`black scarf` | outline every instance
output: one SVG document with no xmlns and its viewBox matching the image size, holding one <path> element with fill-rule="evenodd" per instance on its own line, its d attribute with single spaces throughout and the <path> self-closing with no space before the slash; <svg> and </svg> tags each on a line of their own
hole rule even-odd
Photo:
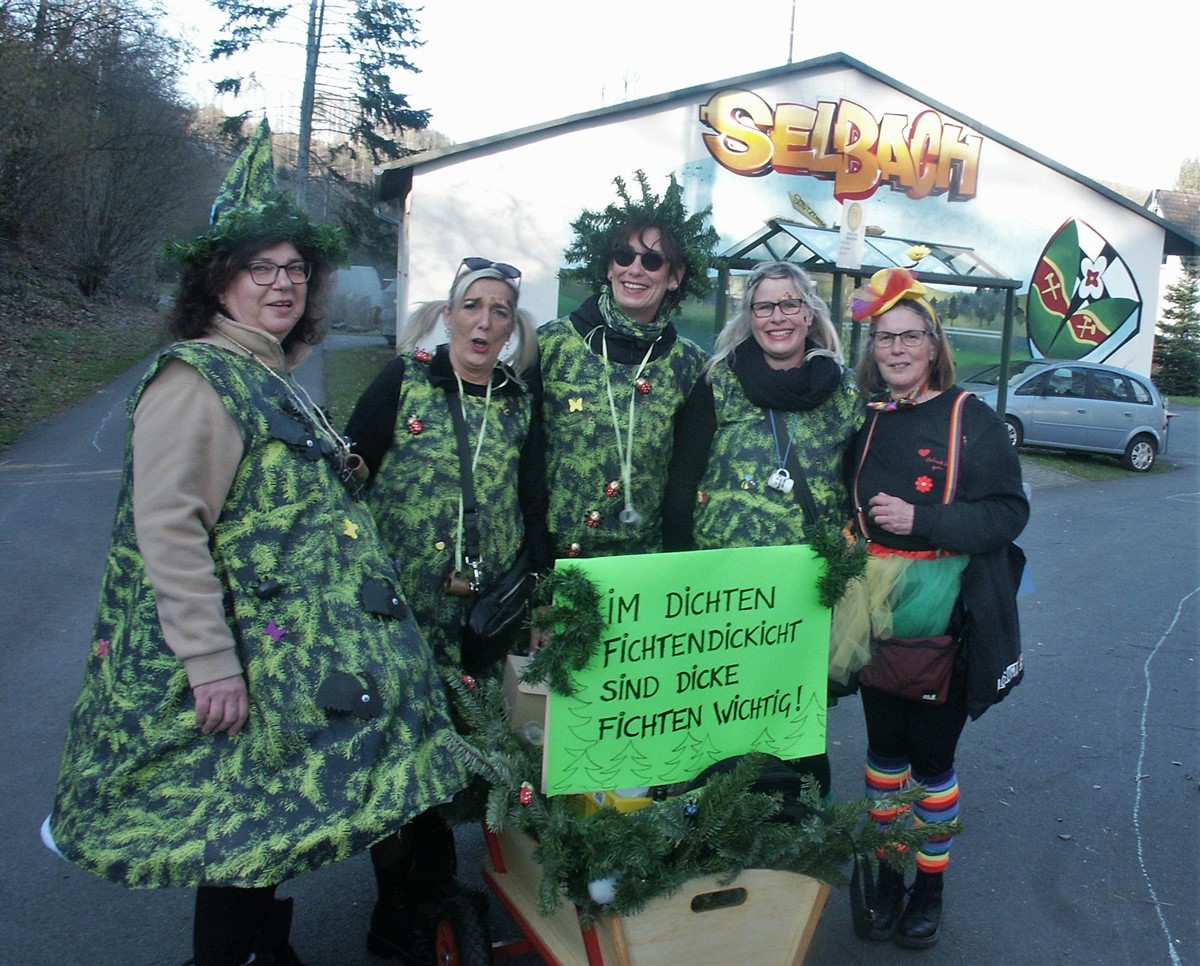
<svg viewBox="0 0 1200 966">
<path fill-rule="evenodd" d="M 760 408 L 791 412 L 811 410 L 825 402 L 840 385 L 842 369 L 835 359 L 825 356 L 813 356 L 797 367 L 784 370 L 773 369 L 767 363 L 765 354 L 752 336 L 737 346 L 732 358 L 732 367 L 748 400 Z M 805 352 L 820 348 L 810 340 L 806 340 Z"/>
</svg>

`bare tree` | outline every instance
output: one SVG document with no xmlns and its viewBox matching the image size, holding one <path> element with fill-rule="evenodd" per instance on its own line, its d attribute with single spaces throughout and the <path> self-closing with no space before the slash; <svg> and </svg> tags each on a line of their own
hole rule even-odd
<svg viewBox="0 0 1200 966">
<path fill-rule="evenodd" d="M 164 36 L 153 16 L 131 2 L 107 0 L 42 0 L 36 2 L 8 2 L 0 12 L 0 227 L 10 239 L 38 244 L 59 253 L 74 272 L 81 291 L 90 295 L 106 284 L 149 277 L 157 247 L 179 222 L 183 211 L 196 203 L 194 194 L 209 165 L 189 134 L 190 114 L 176 94 L 181 52 L 177 44 Z"/>
</svg>

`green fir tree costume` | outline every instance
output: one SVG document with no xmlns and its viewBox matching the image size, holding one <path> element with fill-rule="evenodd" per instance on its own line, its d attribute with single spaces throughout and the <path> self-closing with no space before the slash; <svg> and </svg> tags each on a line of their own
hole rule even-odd
<svg viewBox="0 0 1200 966">
<path fill-rule="evenodd" d="M 519 499 L 518 468 L 532 421 L 532 397 L 505 366 L 493 371 L 491 391 L 464 382 L 465 394 L 460 397 L 444 345 L 433 358 L 422 350 L 388 364 L 400 368 L 402 383 L 394 405 L 396 428 L 364 498 L 371 509 L 386 547 L 394 556 L 400 571 L 402 591 L 439 663 L 449 668 L 461 666 L 461 633 L 473 598 L 449 595 L 442 585 L 450 572 L 462 568 L 460 505 L 461 487 L 459 454 L 449 406 L 463 404 L 472 454 L 483 432 L 473 479 L 476 496 L 483 582 L 485 587 L 505 572 L 515 560 L 524 537 L 524 521 Z M 358 410 L 346 428 L 354 439 Z"/>
<path fill-rule="evenodd" d="M 550 322 L 539 329 L 549 500 L 549 524 L 557 557 L 591 557 L 659 552 L 663 549 L 661 508 L 672 449 L 675 416 L 699 379 L 705 360 L 704 352 L 667 322 L 653 339 L 638 339 L 626 334 L 635 326 L 615 305 L 608 290 L 588 300 L 569 317 Z M 629 502 L 643 518 L 636 526 L 620 522 L 620 514 Z M 620 458 L 624 451 L 631 467 L 632 493 L 627 493 Z"/>
<path fill-rule="evenodd" d="M 352 499 L 287 377 L 246 356 L 206 343 L 180 343 L 163 351 L 132 396 L 129 413 L 166 360 L 176 357 L 198 370 L 215 390 L 242 434 L 245 455 L 209 542 L 249 691 L 250 718 L 240 735 L 202 734 L 195 723 L 191 688 L 182 665 L 167 648 L 133 526 L 132 458 L 129 450 L 83 688 L 72 714 L 50 827 L 57 847 L 73 863 L 130 887 L 269 886 L 363 850 L 429 808 L 448 800 L 465 785 L 464 771 L 447 744 L 451 727 L 446 696 L 429 651 L 393 585 L 394 572 L 366 508 Z"/>
<path fill-rule="evenodd" d="M 851 510 L 844 469 L 844 456 L 851 439 L 863 421 L 864 405 L 850 369 L 843 369 L 833 391 L 822 403 L 808 410 L 765 409 L 748 398 L 733 365 L 721 363 L 713 370 L 712 393 L 717 428 L 709 451 L 708 464 L 695 495 L 695 544 L 698 549 L 778 545 L 809 542 L 807 531 L 812 525 L 806 516 L 842 525 L 850 520 Z M 771 473 L 782 465 L 787 466 L 795 484 L 788 495 L 767 485 Z M 751 339 L 737 351 L 748 353 L 760 351 Z"/>
</svg>

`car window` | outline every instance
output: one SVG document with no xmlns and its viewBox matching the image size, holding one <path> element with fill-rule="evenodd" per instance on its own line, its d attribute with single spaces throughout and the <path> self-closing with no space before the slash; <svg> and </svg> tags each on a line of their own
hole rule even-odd
<svg viewBox="0 0 1200 966">
<path fill-rule="evenodd" d="M 1119 373 L 1112 373 L 1099 370 L 1092 370 L 1088 395 L 1093 398 L 1109 401 L 1127 402 L 1132 401 L 1132 396 L 1127 379 Z"/>
<path fill-rule="evenodd" d="M 1044 394 L 1043 387 L 1051 373 L 1040 373 L 1031 378 L 1015 389 L 1014 395 L 1021 396 L 1031 396 Z"/>
<path fill-rule="evenodd" d="M 1135 379 L 1128 380 L 1134 402 L 1142 404 L 1154 404 L 1154 397 L 1147 387 L 1139 381 Z"/>
<path fill-rule="evenodd" d="M 1052 369 L 1046 376 L 1043 387 L 1042 394 L 1049 396 L 1083 398 L 1086 394 L 1086 371 L 1065 366 Z"/>
</svg>

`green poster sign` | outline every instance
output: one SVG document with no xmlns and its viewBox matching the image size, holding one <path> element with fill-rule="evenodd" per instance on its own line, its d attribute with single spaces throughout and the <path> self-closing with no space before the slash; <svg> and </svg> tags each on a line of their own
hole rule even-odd
<svg viewBox="0 0 1200 966">
<path fill-rule="evenodd" d="M 547 795 L 659 785 L 688 780 L 716 761 L 757 750 L 786 760 L 825 751 L 826 697 L 830 612 L 818 602 L 817 582 L 825 564 L 809 546 L 783 546 L 573 560 L 601 592 L 601 613 L 608 623 L 594 660 L 575 676 L 578 691 L 572 697 L 550 694 L 543 772 Z"/>
</svg>

